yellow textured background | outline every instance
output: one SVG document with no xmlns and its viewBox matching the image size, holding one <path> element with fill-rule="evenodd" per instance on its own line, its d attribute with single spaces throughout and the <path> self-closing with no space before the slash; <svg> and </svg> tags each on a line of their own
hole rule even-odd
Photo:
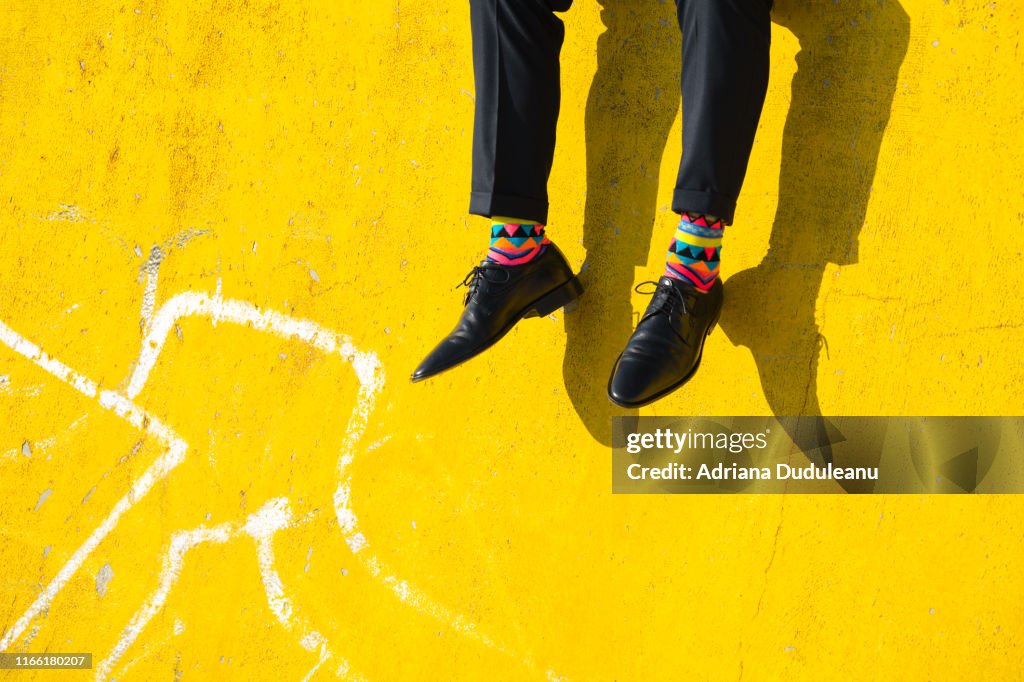
<svg viewBox="0 0 1024 682">
<path fill-rule="evenodd" d="M 779 679 L 1020 679 L 1024 658 L 1022 503 L 1013 497 L 611 497 L 607 373 L 646 298 L 631 293 L 632 284 L 658 275 L 673 225 L 668 203 L 680 147 L 678 36 L 671 2 L 583 2 L 564 15 L 563 98 L 549 232 L 584 275 L 588 290 L 576 312 L 523 323 L 492 352 L 427 384 L 409 385 L 408 372 L 456 318 L 461 295 L 450 290 L 483 253 L 487 222 L 467 216 L 473 89 L 467 2 L 268 2 L 261 0 L 53 3 L 6 0 L 0 20 L 0 322 L 107 390 L 123 391 L 143 340 L 147 258 L 160 247 L 156 308 L 180 292 L 220 293 L 342 333 L 380 358 L 385 380 L 350 468 L 352 506 L 380 569 L 376 575 L 349 550 L 335 514 L 339 448 L 358 387 L 350 365 L 296 340 L 195 316 L 179 322 L 136 402 L 190 443 L 186 461 L 131 507 L 9 651 L 93 651 L 97 663 L 108 657 L 140 606 L 157 590 L 175 532 L 242 522 L 272 498 L 287 497 L 296 522 L 273 535 L 274 567 L 289 605 L 291 629 L 271 613 L 252 538 L 200 544 L 187 553 L 162 606 L 111 668 L 116 679 L 369 679 L 565 679 L 578 680 Z M 1024 56 L 1019 52 L 1024 10 L 1016 0 L 777 0 L 769 93 L 744 192 L 723 249 L 728 305 L 696 380 L 644 414 L 1020 414 L 1023 391 L 1024 242 Z M 153 439 L 0 343 L 0 635 L 9 631 L 160 451 Z M 84 679 L 90 672 L 9 673 L 9 679 Z M 301 628 L 321 634 L 319 644 L 300 641 Z"/>
</svg>

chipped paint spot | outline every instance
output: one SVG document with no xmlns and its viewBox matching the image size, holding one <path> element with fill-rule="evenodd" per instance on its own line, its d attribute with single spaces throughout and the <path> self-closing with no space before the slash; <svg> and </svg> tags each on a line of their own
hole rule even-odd
<svg viewBox="0 0 1024 682">
<path fill-rule="evenodd" d="M 96 575 L 95 582 L 96 590 L 100 598 L 104 597 L 110 582 L 114 576 L 114 572 L 110 564 L 106 562 L 100 569 Z"/>
<path fill-rule="evenodd" d="M 39 495 L 38 500 L 35 506 L 33 511 L 37 511 L 46 501 L 51 495 L 53 491 L 49 487 Z"/>
<path fill-rule="evenodd" d="M 51 221 L 62 221 L 77 222 L 85 220 L 85 217 L 77 206 L 70 204 L 59 204 L 58 209 L 47 215 L 45 219 Z"/>
</svg>

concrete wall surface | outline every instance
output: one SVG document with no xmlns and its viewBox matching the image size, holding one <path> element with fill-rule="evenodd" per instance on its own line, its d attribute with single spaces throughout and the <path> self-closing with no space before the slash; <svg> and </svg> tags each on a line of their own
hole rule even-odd
<svg viewBox="0 0 1024 682">
<path fill-rule="evenodd" d="M 486 249 L 488 221 L 467 215 L 474 94 L 467 2 L 381 1 L 157 0 L 46 3 L 4 0 L 0 46 L 0 652 L 92 652 L 93 671 L 6 672 L 3 679 L 366 680 L 1017 680 L 1024 669 L 1024 509 L 1014 496 L 612 496 L 610 481 L 610 417 L 622 413 L 604 397 L 608 373 L 646 301 L 632 286 L 659 275 L 675 221 L 668 205 L 682 144 L 676 7 L 666 0 L 581 1 L 564 15 L 563 90 L 548 232 L 582 274 L 587 291 L 576 310 L 522 323 L 490 353 L 424 384 L 409 384 L 408 373 L 458 316 L 462 294 L 453 289 Z M 769 93 L 735 222 L 726 232 L 722 267 L 729 302 L 694 381 L 641 415 L 1020 415 L 1024 396 L 1024 145 L 1024 5 L 1018 0 L 776 0 Z"/>
</svg>

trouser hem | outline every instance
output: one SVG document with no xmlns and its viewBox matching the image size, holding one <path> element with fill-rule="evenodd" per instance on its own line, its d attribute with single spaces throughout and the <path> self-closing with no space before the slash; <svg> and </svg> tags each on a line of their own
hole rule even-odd
<svg viewBox="0 0 1024 682">
<path fill-rule="evenodd" d="M 721 219 L 725 225 L 730 225 L 733 221 L 736 203 L 736 198 L 727 195 L 701 190 L 675 189 L 673 196 L 672 210 L 680 214 L 684 211 L 713 215 Z"/>
<path fill-rule="evenodd" d="M 469 214 L 491 217 L 496 215 L 512 217 L 534 221 L 546 225 L 548 214 L 548 200 L 489 192 L 471 192 Z"/>
</svg>

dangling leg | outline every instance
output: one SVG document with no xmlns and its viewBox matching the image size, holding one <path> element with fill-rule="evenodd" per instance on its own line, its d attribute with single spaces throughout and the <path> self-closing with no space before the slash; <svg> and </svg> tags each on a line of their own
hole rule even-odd
<svg viewBox="0 0 1024 682">
<path fill-rule="evenodd" d="M 546 186 L 553 159 L 560 94 L 559 54 L 564 37 L 564 25 L 554 12 L 568 9 L 572 0 L 470 0 L 476 94 L 470 212 L 491 218 L 490 244 L 486 259 L 468 275 L 464 283 L 468 288 L 463 314 L 455 328 L 420 364 L 410 378 L 418 382 L 466 361 L 498 342 L 522 317 L 545 316 L 579 296 L 582 290 L 563 254 L 545 235 L 548 205 Z"/>
<path fill-rule="evenodd" d="M 676 0 L 682 40 L 683 153 L 673 197 L 673 210 L 681 216 L 668 252 L 664 276 L 655 285 L 652 300 L 614 368 L 608 390 L 611 401 L 632 408 L 657 400 L 686 383 L 699 368 L 705 338 L 719 317 L 724 295 L 718 278 L 723 229 L 732 222 L 767 88 L 769 61 L 771 0 Z"/>
</svg>

